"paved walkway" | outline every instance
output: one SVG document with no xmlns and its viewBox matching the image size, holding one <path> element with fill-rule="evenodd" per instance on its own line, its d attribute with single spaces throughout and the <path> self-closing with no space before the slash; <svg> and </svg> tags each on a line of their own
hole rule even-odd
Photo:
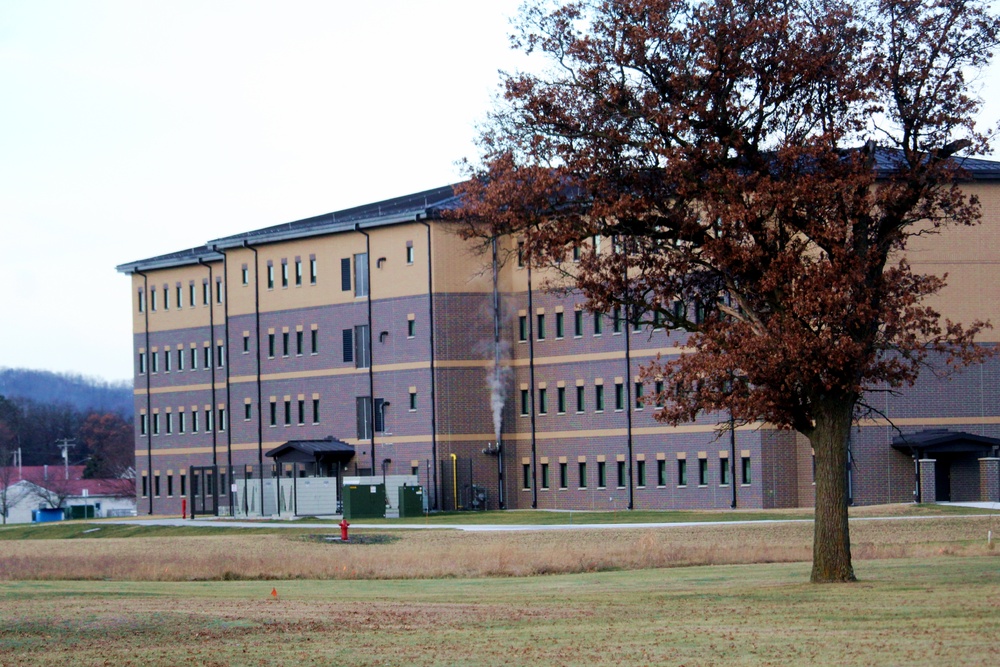
<svg viewBox="0 0 1000 667">
<path fill-rule="evenodd" d="M 705 526 L 717 526 L 786 523 L 812 523 L 811 519 L 779 519 L 633 523 L 579 523 L 544 525 L 538 524 L 524 525 L 494 524 L 394 524 L 351 522 L 351 529 L 408 530 L 447 529 L 468 532 L 500 532 L 629 529 Z M 289 528 L 339 531 L 339 517 L 328 517 L 328 521 L 309 522 L 285 520 L 268 520 L 250 521 L 211 517 L 194 519 L 166 518 L 140 518 L 120 520 L 115 522 L 136 525 L 159 526 L 190 526 L 248 528 Z M 907 516 L 861 517 L 852 518 L 851 521 L 874 521 L 919 520 L 943 518 L 939 516 Z M 1000 503 L 978 503 L 940 503 L 951 505 L 989 509 L 1000 511 Z M 954 515 L 948 518 L 959 518 L 979 515 Z"/>
</svg>

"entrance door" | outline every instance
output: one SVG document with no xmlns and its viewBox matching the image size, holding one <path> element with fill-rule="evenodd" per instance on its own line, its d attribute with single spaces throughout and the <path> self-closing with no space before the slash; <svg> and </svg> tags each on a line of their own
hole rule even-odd
<svg viewBox="0 0 1000 667">
<path fill-rule="evenodd" d="M 218 479 L 218 471 L 216 466 L 190 466 L 190 475 L 191 513 L 192 517 L 199 515 L 218 515 L 218 502 L 219 498 Z"/>
<path fill-rule="evenodd" d="M 939 458 L 935 464 L 935 484 L 936 500 L 939 502 L 947 502 L 951 500 L 951 461 L 947 459 L 943 459 Z"/>
</svg>

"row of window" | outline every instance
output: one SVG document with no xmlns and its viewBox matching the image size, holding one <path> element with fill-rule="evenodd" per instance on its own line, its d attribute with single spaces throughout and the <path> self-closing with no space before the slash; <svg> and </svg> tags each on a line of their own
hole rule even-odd
<svg viewBox="0 0 1000 667">
<path fill-rule="evenodd" d="M 688 487 L 688 476 L 687 459 L 677 459 L 674 481 L 678 487 Z M 719 457 L 719 486 L 728 486 L 730 482 L 730 463 L 728 457 Z M 647 475 L 646 460 L 640 459 L 635 461 L 636 487 L 647 487 Z M 698 486 L 709 486 L 709 463 L 707 458 L 702 457 L 698 459 Z M 659 458 L 656 462 L 656 486 L 665 487 L 668 483 L 667 461 Z M 580 460 L 577 464 L 577 489 L 587 489 L 589 483 L 587 462 Z M 741 485 L 751 485 L 751 458 L 745 455 L 740 461 Z M 607 488 L 607 465 L 605 461 L 596 461 L 596 488 Z M 565 462 L 558 462 L 558 489 L 567 489 L 569 485 L 569 464 Z M 622 460 L 616 460 L 617 488 L 627 487 L 627 475 L 626 462 Z M 539 467 L 540 481 L 540 489 L 545 490 L 550 489 L 550 464 L 543 461 Z M 522 468 L 522 486 L 524 490 L 530 490 L 532 485 L 531 463 L 523 463 Z"/>
<path fill-rule="evenodd" d="M 161 289 L 155 286 L 149 288 L 148 297 L 149 311 L 155 312 L 160 308 L 165 311 L 171 310 L 171 293 L 175 294 L 172 307 L 179 310 L 185 307 L 185 291 L 187 295 L 187 307 L 194 308 L 199 302 L 196 281 L 190 279 L 186 291 L 181 282 L 177 282 L 172 290 L 169 284 L 164 284 Z M 211 289 L 208 278 L 203 278 L 201 285 L 201 297 L 200 302 L 203 307 L 211 304 Z M 137 310 L 141 313 L 146 311 L 146 291 L 139 288 L 137 295 Z M 215 295 L 216 303 L 221 304 L 223 300 L 223 285 L 221 277 L 216 279 L 215 286 Z"/>
<path fill-rule="evenodd" d="M 605 385 L 601 382 L 593 384 L 593 408 L 595 412 L 603 412 L 606 408 L 606 398 Z M 614 385 L 614 411 L 623 411 L 629 399 L 625 384 L 617 381 Z M 578 383 L 573 389 L 575 413 L 581 414 L 587 411 L 586 389 L 584 385 Z M 546 386 L 537 388 L 536 411 L 541 416 L 549 413 L 549 390 Z M 555 396 L 556 402 L 555 406 L 557 414 L 567 413 L 568 391 L 566 386 L 557 386 Z M 633 386 L 634 410 L 642 410 L 646 402 L 644 398 L 644 383 L 636 381 Z M 520 388 L 520 416 L 529 416 L 531 408 L 530 403 L 530 389 Z M 654 394 L 657 398 L 654 407 L 663 408 L 661 399 L 665 386 L 661 379 L 654 382 Z"/>
<path fill-rule="evenodd" d="M 610 318 L 604 313 L 591 313 L 592 331 L 594 336 L 603 336 L 606 320 L 610 320 L 612 334 L 621 334 L 626 328 L 626 322 L 621 308 L 616 306 L 613 310 Z M 545 341 L 548 335 L 546 313 L 536 313 L 534 335 L 538 341 Z M 573 311 L 573 338 L 583 338 L 585 326 L 585 311 L 577 309 Z M 565 313 L 557 310 L 554 314 L 554 338 L 558 340 L 566 338 L 565 323 Z M 518 342 L 527 342 L 529 335 L 528 314 L 521 314 L 518 318 Z M 680 301 L 675 301 L 673 307 L 677 317 L 687 317 L 686 305 Z M 664 326 L 661 312 L 655 311 L 653 315 L 653 330 L 662 330 Z M 643 332 L 643 325 L 636 316 L 632 321 L 632 333 Z M 705 308 L 699 305 L 694 314 L 696 323 L 704 320 Z"/>
<path fill-rule="evenodd" d="M 146 435 L 151 432 L 152 436 L 170 435 L 175 432 L 176 423 L 176 434 L 197 433 L 203 425 L 205 432 L 211 432 L 213 428 L 213 416 L 217 415 L 216 425 L 219 432 L 225 431 L 227 414 L 225 407 L 219 407 L 214 413 L 211 406 L 205 406 L 204 410 L 199 410 L 197 406 L 192 406 L 190 413 L 181 408 L 175 413 L 154 411 L 151 416 L 143 412 L 139 416 L 140 435 Z M 203 414 L 204 418 L 202 423 L 199 416 Z"/>
<path fill-rule="evenodd" d="M 210 342 L 205 341 L 200 350 L 193 342 L 186 350 L 182 344 L 177 346 L 175 352 L 168 349 L 161 351 L 154 348 L 148 353 L 142 349 L 138 354 L 138 374 L 145 374 L 147 370 L 147 357 L 149 365 L 148 370 L 154 374 L 160 372 L 162 358 L 162 370 L 167 373 L 172 372 L 182 372 L 186 370 L 198 370 L 200 361 L 202 369 L 208 370 L 212 367 L 213 359 L 213 350 Z M 225 359 L 225 348 L 223 343 L 217 343 L 215 347 L 215 362 L 218 368 L 224 367 Z"/>
<path fill-rule="evenodd" d="M 157 473 L 152 476 L 152 490 L 154 497 L 161 497 L 161 475 Z M 174 497 L 174 476 L 171 472 L 166 475 L 166 497 Z M 148 497 L 150 489 L 148 476 L 144 474 L 141 477 L 141 497 Z M 179 496 L 182 497 L 186 496 L 187 491 L 186 487 L 187 477 L 185 473 L 179 474 Z"/>
</svg>

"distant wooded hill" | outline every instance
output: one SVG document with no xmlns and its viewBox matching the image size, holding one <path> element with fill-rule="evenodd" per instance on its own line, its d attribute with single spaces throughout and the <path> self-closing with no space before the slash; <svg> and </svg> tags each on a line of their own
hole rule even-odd
<svg viewBox="0 0 1000 667">
<path fill-rule="evenodd" d="M 118 414 L 127 421 L 131 421 L 133 413 L 132 383 L 128 381 L 110 382 L 80 375 L 56 373 L 48 371 L 12 368 L 0 368 L 0 394 L 10 399 L 20 398 L 40 404 L 60 404 L 67 405 L 81 412 L 108 412 Z"/>
</svg>

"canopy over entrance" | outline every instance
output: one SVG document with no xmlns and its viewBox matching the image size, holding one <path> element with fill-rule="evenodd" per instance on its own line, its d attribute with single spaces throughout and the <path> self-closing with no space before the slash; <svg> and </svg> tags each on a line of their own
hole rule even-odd
<svg viewBox="0 0 1000 667">
<path fill-rule="evenodd" d="M 911 434 L 906 434 L 895 437 L 892 442 L 892 447 L 903 453 L 910 455 L 916 454 L 919 458 L 936 458 L 941 455 L 958 454 L 974 454 L 980 457 L 997 456 L 1000 451 L 1000 439 L 976 435 L 964 432 L 951 431 L 946 429 L 930 429 Z"/>
<path fill-rule="evenodd" d="M 320 474 L 336 476 L 336 471 L 344 467 L 355 455 L 355 450 L 353 446 L 329 436 L 325 439 L 319 440 L 292 440 L 266 452 L 266 456 L 272 458 L 279 465 L 296 463 L 303 464 L 315 464 Z"/>
</svg>

